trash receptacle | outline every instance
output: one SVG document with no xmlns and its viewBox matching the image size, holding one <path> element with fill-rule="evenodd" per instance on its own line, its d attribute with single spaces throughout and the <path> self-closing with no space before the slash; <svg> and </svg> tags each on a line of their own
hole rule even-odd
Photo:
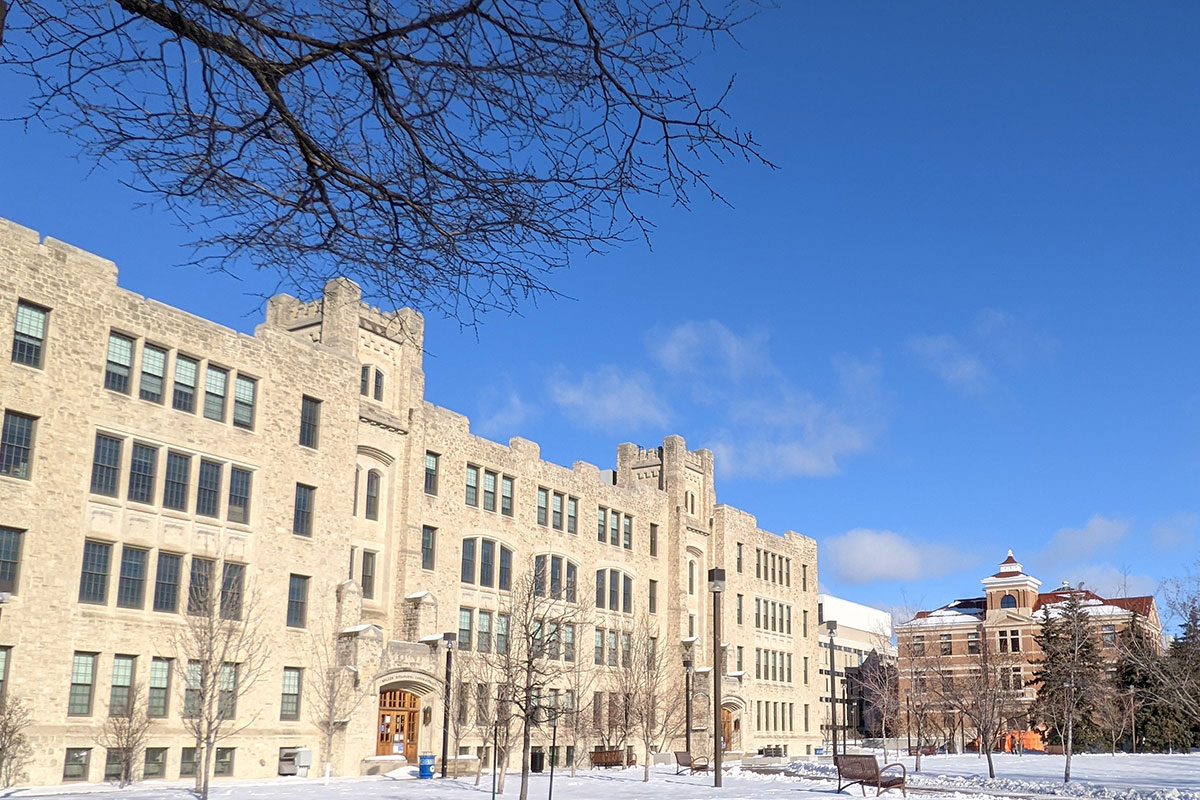
<svg viewBox="0 0 1200 800">
<path fill-rule="evenodd" d="M 419 779 L 429 779 L 433 778 L 434 772 L 435 756 L 432 754 L 422 754 L 418 756 L 419 762 Z"/>
<path fill-rule="evenodd" d="M 545 754 L 541 752 L 532 752 L 530 755 L 530 770 L 534 773 L 543 773 L 545 766 Z"/>
</svg>

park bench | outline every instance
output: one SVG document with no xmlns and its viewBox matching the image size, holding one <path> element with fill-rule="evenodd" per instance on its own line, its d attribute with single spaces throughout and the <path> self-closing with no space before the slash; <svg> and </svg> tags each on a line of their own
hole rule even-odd
<svg viewBox="0 0 1200 800">
<path fill-rule="evenodd" d="M 868 754 L 864 755 L 838 755 L 834 757 L 839 782 L 838 793 L 856 783 L 860 784 L 864 797 L 866 785 L 871 785 L 877 789 L 877 797 L 887 790 L 899 787 L 906 798 L 906 769 L 902 764 L 896 763 L 880 767 L 876 757 Z M 893 767 L 900 767 L 903 773 L 899 776 L 885 776 L 881 773 Z"/>
<path fill-rule="evenodd" d="M 589 754 L 592 766 L 609 768 L 610 767 L 636 766 L 636 757 L 631 753 L 626 756 L 626 751 L 619 749 L 601 750 L 594 751 Z"/>
<path fill-rule="evenodd" d="M 681 774 L 685 768 L 692 774 L 699 772 L 708 772 L 712 766 L 706 757 L 693 757 L 688 751 L 675 751 L 674 755 L 677 765 L 677 775 Z"/>
</svg>

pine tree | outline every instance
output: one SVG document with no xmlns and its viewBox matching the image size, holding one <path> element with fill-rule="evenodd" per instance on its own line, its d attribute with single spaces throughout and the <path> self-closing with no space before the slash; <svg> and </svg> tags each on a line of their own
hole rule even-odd
<svg viewBox="0 0 1200 800">
<path fill-rule="evenodd" d="M 1093 692 L 1103 676 L 1103 665 L 1097 640 L 1091 628 L 1088 614 L 1083 605 L 1083 592 L 1077 591 L 1069 593 L 1056 616 L 1051 615 L 1049 606 L 1045 607 L 1041 632 L 1034 637 L 1044 655 L 1035 676 L 1038 685 L 1038 701 L 1042 714 L 1056 729 L 1063 741 L 1065 757 L 1064 782 L 1069 782 L 1075 725 L 1088 713 Z"/>
</svg>

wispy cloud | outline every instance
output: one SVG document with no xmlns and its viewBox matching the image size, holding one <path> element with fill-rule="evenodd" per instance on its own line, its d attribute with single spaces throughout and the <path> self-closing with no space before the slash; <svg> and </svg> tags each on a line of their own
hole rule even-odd
<svg viewBox="0 0 1200 800">
<path fill-rule="evenodd" d="M 1055 578 L 1055 586 L 1060 580 L 1065 580 L 1076 586 L 1082 583 L 1084 587 L 1104 597 L 1154 595 L 1159 587 L 1159 582 L 1151 576 L 1144 574 L 1132 574 L 1127 570 L 1108 564 L 1091 564 L 1071 568 Z"/>
<path fill-rule="evenodd" d="M 758 374 L 774 374 L 777 370 L 768 357 L 768 336 L 764 330 L 740 335 L 715 319 L 682 323 L 666 330 L 652 330 L 647 337 L 651 356 L 664 370 L 673 375 L 694 375 L 717 376 L 723 380 L 739 380 L 746 376 Z"/>
<path fill-rule="evenodd" d="M 546 383 L 550 399 L 566 415 L 581 424 L 607 431 L 629 431 L 666 426 L 671 416 L 666 401 L 659 393 L 649 375 L 639 371 L 626 372 L 614 365 L 606 365 L 573 377 L 561 368 Z"/>
<path fill-rule="evenodd" d="M 476 422 L 472 425 L 478 433 L 487 436 L 511 436 L 519 433 L 519 429 L 532 414 L 534 407 L 523 399 L 519 392 L 511 386 L 501 391 L 490 391 L 484 394 L 480 404 L 484 412 L 476 417 Z"/>
<path fill-rule="evenodd" d="M 979 562 L 977 558 L 950 546 L 915 540 L 893 531 L 860 528 L 823 540 L 821 569 L 832 572 L 842 583 L 857 585 L 885 581 L 913 581 L 938 577 L 971 568 Z"/>
<path fill-rule="evenodd" d="M 989 388 L 993 379 L 978 353 L 971 350 L 956 337 L 950 334 L 933 335 L 909 337 L 906 344 L 908 351 L 916 357 L 924 367 L 932 372 L 950 387 L 968 395 L 981 394 Z"/>
<path fill-rule="evenodd" d="M 1151 537 L 1155 545 L 1162 550 L 1171 550 L 1190 547 L 1195 543 L 1197 533 L 1200 529 L 1200 514 L 1183 512 L 1156 522 L 1151 529 Z"/>
<path fill-rule="evenodd" d="M 959 335 L 946 332 L 911 336 L 906 342 L 906 349 L 926 369 L 933 373 L 949 387 L 966 395 L 980 395 L 992 390 L 999 381 L 998 372 L 1020 370 L 1028 365 L 1053 359 L 1059 347 L 1057 339 L 1036 329 L 1011 313 L 998 309 L 983 309 L 978 312 L 966 333 Z"/>
<path fill-rule="evenodd" d="M 1123 540 L 1130 530 L 1130 524 L 1126 521 L 1095 514 L 1082 528 L 1062 528 L 1055 532 L 1037 558 L 1043 569 L 1060 569 L 1069 565 L 1085 563 L 1113 549 Z"/>
</svg>

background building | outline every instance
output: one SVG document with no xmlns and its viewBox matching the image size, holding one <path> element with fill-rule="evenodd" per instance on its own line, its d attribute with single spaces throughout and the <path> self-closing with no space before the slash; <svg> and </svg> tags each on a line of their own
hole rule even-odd
<svg viewBox="0 0 1200 800">
<path fill-rule="evenodd" d="M 818 595 L 819 639 L 819 674 L 823 676 L 821 703 L 822 733 L 827 741 L 831 740 L 830 721 L 830 668 L 829 647 L 833 648 L 835 700 L 838 716 L 839 738 L 846 735 L 856 738 L 871 733 L 864 723 L 868 708 L 869 688 L 856 678 L 860 669 L 874 655 L 885 664 L 895 663 L 896 651 L 893 641 L 892 620 L 889 612 L 822 593 Z M 831 637 L 831 623 L 835 623 Z"/>
<path fill-rule="evenodd" d="M 335 279 L 315 302 L 275 296 L 252 337 L 120 289 L 114 263 L 0 220 L 0 329 L 12 335 L 11 357 L 0 361 L 3 450 L 0 454 L 0 588 L 11 595 L 0 619 L 0 687 L 29 706 L 34 720 L 31 783 L 102 779 L 114 766 L 99 740 L 107 719 L 140 687 L 154 719 L 143 764 L 146 777 L 178 778 L 198 770 L 195 742 L 182 715 L 201 689 L 180 639 L 200 613 L 199 596 L 220 597 L 220 617 L 254 623 L 261 636 L 260 660 L 225 663 L 217 676 L 227 734 L 213 752 L 216 775 L 274 776 L 286 749 L 308 747 L 337 774 L 387 770 L 395 760 L 441 749 L 446 633 L 456 634 L 461 665 L 495 652 L 508 635 L 505 608 L 523 575 L 540 575 L 554 598 L 586 610 L 554 656 L 594 673 L 586 697 L 560 680 L 546 700 L 588 709 L 579 748 L 607 745 L 620 709 L 616 666 L 628 652 L 626 636 L 644 619 L 683 677 L 685 656 L 693 664 L 694 748 L 699 753 L 717 725 L 730 751 L 810 752 L 817 743 L 817 566 L 815 541 L 790 531 L 781 536 L 759 529 L 753 516 L 717 502 L 714 457 L 673 435 L 654 448 L 620 444 L 613 471 L 578 461 L 569 468 L 543 461 L 537 444 L 518 437 L 503 445 L 471 434 L 468 418 L 424 401 L 423 318 L 411 310 L 386 312 L 363 305 L 356 285 Z M 451 686 L 480 693 L 455 711 L 456 748 L 490 761 L 488 719 L 498 694 L 460 670 Z M 712 710 L 712 599 L 705 576 L 711 567 L 725 568 L 722 705 L 717 721 Z M 321 695 L 330 663 L 357 700 L 335 714 Z M 549 751 L 550 730 L 535 730 L 534 747 L 562 763 L 577 745 Z"/>
</svg>

